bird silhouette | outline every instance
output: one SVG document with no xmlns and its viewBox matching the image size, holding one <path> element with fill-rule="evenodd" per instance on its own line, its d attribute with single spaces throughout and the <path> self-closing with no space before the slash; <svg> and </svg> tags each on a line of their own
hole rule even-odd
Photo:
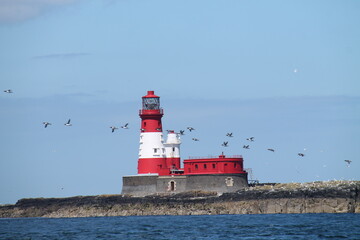
<svg viewBox="0 0 360 240">
<path fill-rule="evenodd" d="M 299 156 L 304 157 L 305 155 L 306 154 L 300 153 L 298 153 Z"/>
<path fill-rule="evenodd" d="M 12 93 L 14 92 L 10 89 L 8 89 L 3 91 L 6 93 Z"/>
<path fill-rule="evenodd" d="M 193 141 L 198 141 L 200 140 L 196 138 L 192 138 Z"/>
<path fill-rule="evenodd" d="M 348 168 L 349 167 L 352 161 L 350 160 L 344 160 L 347 164 Z"/>
<path fill-rule="evenodd" d="M 249 146 L 250 145 L 243 145 L 243 148 L 246 149 L 250 149 Z"/>
<path fill-rule="evenodd" d="M 192 127 L 187 127 L 187 128 L 190 132 L 194 130 L 196 130 Z"/>
<path fill-rule="evenodd" d="M 112 132 L 113 132 L 119 128 L 115 126 L 110 126 L 111 130 L 112 128 Z"/>
<path fill-rule="evenodd" d="M 223 142 L 222 146 L 227 147 L 228 147 L 228 141 L 224 142 Z"/>
<path fill-rule="evenodd" d="M 71 122 L 70 124 L 71 119 L 70 119 L 67 121 L 68 122 L 63 125 L 67 126 L 72 126 Z"/>
<path fill-rule="evenodd" d="M 233 133 L 227 133 L 226 136 L 231 137 L 233 137 Z"/>
<path fill-rule="evenodd" d="M 45 128 L 47 128 L 48 125 L 53 125 L 51 123 L 47 122 L 43 122 Z"/>
<path fill-rule="evenodd" d="M 252 142 L 254 141 L 254 137 L 250 137 L 250 138 L 245 139 Z"/>
<path fill-rule="evenodd" d="M 121 126 L 121 128 L 126 129 L 128 129 L 128 123 L 127 123 L 123 126 Z"/>
<path fill-rule="evenodd" d="M 270 149 L 266 149 L 272 152 L 276 151 L 275 150 L 271 148 L 268 148 Z"/>
</svg>

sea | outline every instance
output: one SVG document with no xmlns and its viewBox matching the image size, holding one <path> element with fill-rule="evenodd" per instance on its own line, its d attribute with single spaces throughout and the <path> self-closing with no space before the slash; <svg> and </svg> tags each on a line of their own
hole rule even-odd
<svg viewBox="0 0 360 240">
<path fill-rule="evenodd" d="M 34 218 L 0 219 L 0 240 L 81 240 L 104 239 L 108 240 L 115 239 L 198 239 L 309 239 L 360 239 L 360 214 L 262 214 L 258 215 L 220 215 L 176 216 L 143 216 L 109 217 L 65 218 Z"/>
</svg>

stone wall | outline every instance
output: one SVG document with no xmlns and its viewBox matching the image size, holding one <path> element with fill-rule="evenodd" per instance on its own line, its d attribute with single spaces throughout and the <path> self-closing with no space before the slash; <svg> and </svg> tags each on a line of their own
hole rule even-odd
<svg viewBox="0 0 360 240">
<path fill-rule="evenodd" d="M 136 196 L 144 196 L 156 193 L 178 193 L 186 191 L 194 191 L 198 190 L 205 191 L 215 191 L 219 193 L 232 192 L 248 187 L 247 178 L 247 173 L 243 174 L 204 174 L 200 175 L 172 176 L 162 176 L 146 175 L 126 176 L 123 177 L 123 183 L 122 194 L 130 194 Z"/>
</svg>

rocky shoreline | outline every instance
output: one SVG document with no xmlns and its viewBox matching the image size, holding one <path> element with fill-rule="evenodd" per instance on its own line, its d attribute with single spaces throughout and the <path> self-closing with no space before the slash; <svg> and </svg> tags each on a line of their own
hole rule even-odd
<svg viewBox="0 0 360 240">
<path fill-rule="evenodd" d="M 0 206 L 0 218 L 35 217 L 49 217 L 53 218 L 72 217 L 117 216 L 152 215 L 197 215 L 220 214 L 260 214 L 283 213 L 360 213 L 360 181 L 330 181 L 328 182 L 294 183 L 267 185 L 250 187 L 237 192 L 220 194 L 213 192 L 194 191 L 175 194 L 160 194 L 141 197 L 133 197 L 129 195 L 114 195 L 80 196 L 65 198 L 39 198 L 21 199 L 16 204 Z"/>
</svg>

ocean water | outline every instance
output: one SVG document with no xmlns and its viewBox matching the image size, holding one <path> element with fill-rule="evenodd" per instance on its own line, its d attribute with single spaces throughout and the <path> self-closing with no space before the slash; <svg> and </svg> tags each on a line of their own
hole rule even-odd
<svg viewBox="0 0 360 240">
<path fill-rule="evenodd" d="M 43 240 L 47 239 L 56 240 L 80 240 L 103 239 L 109 240 L 114 239 L 225 239 L 338 239 L 360 239 L 360 214 L 268 214 L 264 215 L 217 215 L 195 216 L 146 216 L 112 217 L 72 218 L 51 219 L 43 218 L 0 219 L 0 240 Z"/>
</svg>

